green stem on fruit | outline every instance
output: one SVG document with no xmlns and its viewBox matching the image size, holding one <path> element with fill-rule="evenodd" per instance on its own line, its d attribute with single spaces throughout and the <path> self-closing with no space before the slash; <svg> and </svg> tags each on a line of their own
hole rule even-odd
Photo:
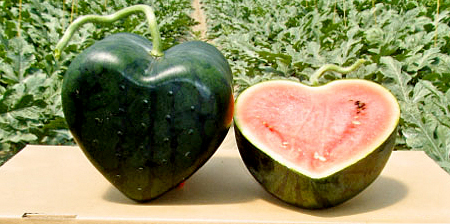
<svg viewBox="0 0 450 224">
<path fill-rule="evenodd" d="M 359 59 L 352 65 L 348 67 L 343 67 L 332 64 L 328 64 L 324 65 L 317 70 L 310 78 L 310 82 L 312 86 L 317 86 L 319 83 L 319 79 L 325 72 L 329 71 L 333 71 L 345 74 L 349 73 L 357 69 L 360 65 L 364 63 L 366 61 L 363 59 Z"/>
<path fill-rule="evenodd" d="M 150 53 L 152 56 L 159 57 L 163 56 L 163 54 L 161 42 L 161 38 L 153 9 L 147 5 L 135 5 L 120 10 L 115 13 L 108 15 L 101 16 L 97 15 L 88 15 L 82 16 L 78 18 L 72 23 L 68 27 L 63 36 L 56 46 L 54 52 L 56 58 L 59 58 L 62 51 L 69 41 L 73 35 L 80 27 L 86 23 L 111 23 L 129 15 L 134 14 L 137 12 L 144 12 L 147 19 L 150 32 L 152 37 L 153 47 Z"/>
</svg>

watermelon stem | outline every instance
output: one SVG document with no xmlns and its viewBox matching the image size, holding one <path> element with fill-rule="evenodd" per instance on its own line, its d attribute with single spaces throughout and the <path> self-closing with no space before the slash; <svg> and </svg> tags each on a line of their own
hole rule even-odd
<svg viewBox="0 0 450 224">
<path fill-rule="evenodd" d="M 310 82 L 312 86 L 316 86 L 319 85 L 319 79 L 325 72 L 329 71 L 333 71 L 345 74 L 349 73 L 357 69 L 361 64 L 365 63 L 365 61 L 364 59 L 360 59 L 355 62 L 355 63 L 348 67 L 343 67 L 332 64 L 328 64 L 324 65 L 317 70 L 315 72 L 310 78 Z"/>
<path fill-rule="evenodd" d="M 153 9 L 150 6 L 141 4 L 128 7 L 120 10 L 112 14 L 100 16 L 101 15 L 85 15 L 78 18 L 69 25 L 63 36 L 57 44 L 54 51 L 55 57 L 58 59 L 60 56 L 61 52 L 68 43 L 72 36 L 80 27 L 86 23 L 111 23 L 116 21 L 122 18 L 138 12 L 143 12 L 147 19 L 150 32 L 152 37 L 153 47 L 150 54 L 155 57 L 160 57 L 164 55 L 163 50 L 162 52 L 161 38 Z"/>
</svg>

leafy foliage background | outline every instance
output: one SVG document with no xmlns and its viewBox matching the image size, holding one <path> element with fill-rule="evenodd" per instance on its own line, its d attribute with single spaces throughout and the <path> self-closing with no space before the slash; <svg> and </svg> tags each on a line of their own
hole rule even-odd
<svg viewBox="0 0 450 224">
<path fill-rule="evenodd" d="M 207 19 L 209 40 L 225 54 L 234 72 L 237 93 L 255 83 L 270 79 L 295 79 L 307 84 L 310 74 L 324 64 L 331 63 L 344 66 L 350 65 L 360 57 L 369 61 L 357 71 L 344 76 L 336 73 L 328 73 L 321 79 L 322 83 L 341 78 L 360 78 L 374 81 L 388 88 L 398 99 L 402 112 L 398 131 L 399 135 L 396 149 L 423 150 L 450 173 L 450 2 L 440 0 L 440 9 L 437 15 L 437 0 L 297 0 L 202 0 Z M 23 0 L 20 23 L 18 1 L 0 1 L 0 164 L 27 144 L 74 144 L 63 118 L 59 94 L 62 77 L 71 59 L 89 45 L 111 33 L 120 32 L 133 32 L 151 38 L 143 16 L 133 16 L 102 29 L 100 25 L 86 25 L 75 35 L 63 53 L 60 61 L 55 60 L 52 53 L 55 45 L 70 22 L 72 1 Z M 77 0 L 75 15 L 90 14 L 109 14 L 127 6 L 142 3 L 154 6 L 166 49 L 184 40 L 191 39 L 190 27 L 196 23 L 189 17 L 191 9 L 191 0 L 136 0 L 98 1 Z"/>
<path fill-rule="evenodd" d="M 295 79 L 309 85 L 309 76 L 322 65 L 330 63 L 347 67 L 361 57 L 369 61 L 357 71 L 344 76 L 336 73 L 328 73 L 321 79 L 322 83 L 341 78 L 360 78 L 374 81 L 386 87 L 397 97 L 402 112 L 396 149 L 423 150 L 446 170 L 450 172 L 450 39 L 450 1 L 440 1 L 439 16 L 437 12 L 437 1 L 433 0 L 416 1 L 406 0 L 389 0 L 385 1 L 365 0 L 311 0 L 307 1 L 273 0 L 204 0 L 204 7 L 207 14 L 209 38 L 220 47 L 228 59 L 234 72 L 237 92 L 253 84 L 270 79 Z"/>
<path fill-rule="evenodd" d="M 143 15 L 134 15 L 110 25 L 85 25 L 76 33 L 63 53 L 60 60 L 55 60 L 53 53 L 54 48 L 72 19 L 80 15 L 91 14 L 110 14 L 125 7 L 137 4 L 147 4 L 153 6 L 159 24 L 165 50 L 187 38 L 192 38 L 189 33 L 189 27 L 195 24 L 194 20 L 189 17 L 191 10 L 191 0 L 170 0 L 163 1 L 149 0 L 145 1 L 133 0 L 99 1 L 78 0 L 74 6 L 75 15 L 72 16 L 72 1 L 23 0 L 19 21 L 19 1 L 8 1 L 0 1 L 0 165 L 21 149 L 27 144 L 51 144 L 56 145 L 75 144 L 69 132 L 63 116 L 60 99 L 60 91 L 63 75 L 73 57 L 80 53 L 83 49 L 109 34 L 119 32 L 133 32 L 151 38 L 147 28 L 147 23 Z"/>
</svg>

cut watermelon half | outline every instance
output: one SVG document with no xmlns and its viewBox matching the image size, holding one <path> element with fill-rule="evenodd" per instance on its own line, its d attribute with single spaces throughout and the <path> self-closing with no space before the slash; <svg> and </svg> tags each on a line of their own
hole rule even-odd
<svg viewBox="0 0 450 224">
<path fill-rule="evenodd" d="M 380 85 L 370 81 L 354 79 L 334 81 L 322 86 L 314 87 L 307 86 L 297 82 L 284 80 L 267 81 L 250 87 L 240 94 L 236 102 L 234 120 L 239 149 L 246 164 L 250 171 L 266 189 L 275 187 L 282 183 L 271 183 L 279 178 L 271 178 L 272 175 L 285 175 L 279 171 L 267 171 L 276 163 L 288 171 L 297 174 L 310 182 L 327 180 L 345 175 L 345 170 L 359 163 L 365 164 L 358 172 L 375 174 L 357 176 L 359 175 L 352 173 L 353 177 L 350 181 L 355 181 L 372 182 L 381 171 L 389 156 L 394 144 L 396 129 L 400 115 L 400 110 L 395 97 L 386 89 Z M 389 152 L 375 162 L 362 162 L 376 151 L 382 149 Z M 305 188 L 297 183 L 291 183 L 296 187 Z M 367 172 L 368 169 L 377 169 L 376 172 Z M 343 188 L 346 183 L 340 183 L 339 188 Z M 265 162 L 259 161 L 263 158 L 271 162 Z M 283 190 L 278 190 L 280 195 L 284 195 Z M 300 202 L 292 202 L 303 207 Z M 335 202 L 324 203 L 330 205 Z M 321 207 L 319 204 L 312 207 Z"/>
</svg>

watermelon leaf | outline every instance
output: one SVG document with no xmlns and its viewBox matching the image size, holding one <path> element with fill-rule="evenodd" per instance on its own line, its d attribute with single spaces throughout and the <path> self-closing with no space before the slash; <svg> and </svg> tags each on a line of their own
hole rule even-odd
<svg viewBox="0 0 450 224">
<path fill-rule="evenodd" d="M 229 60 L 234 73 L 237 93 L 251 85 L 269 79 L 296 79 L 304 83 L 315 70 L 324 64 L 331 63 L 347 67 L 359 58 L 367 59 L 367 63 L 356 71 L 346 75 L 341 78 L 359 78 L 372 80 L 385 86 L 397 97 L 402 110 L 397 149 L 422 149 L 439 162 L 449 160 L 448 143 L 444 134 L 449 126 L 448 99 L 450 84 L 450 41 L 450 29 L 450 1 L 440 1 L 440 11 L 438 17 L 436 13 L 437 4 L 435 0 L 419 1 L 336 1 L 318 1 L 313 4 L 309 1 L 281 1 L 231 0 L 203 0 L 203 5 L 208 18 L 208 35 L 223 51 Z M 321 78 L 321 83 L 340 78 L 340 74 L 328 73 Z M 290 55 L 290 64 L 286 59 Z"/>
<path fill-rule="evenodd" d="M 439 90 L 428 81 L 421 81 L 415 85 L 415 91 L 411 101 L 412 103 L 408 105 L 407 111 L 409 119 L 405 120 L 406 124 L 403 133 L 406 139 L 406 143 L 415 150 L 424 150 L 430 157 L 434 159 L 440 164 L 450 164 L 450 103 L 448 90 L 446 95 L 442 94 Z M 446 166 L 441 166 L 446 170 L 450 172 L 450 169 Z"/>
</svg>

